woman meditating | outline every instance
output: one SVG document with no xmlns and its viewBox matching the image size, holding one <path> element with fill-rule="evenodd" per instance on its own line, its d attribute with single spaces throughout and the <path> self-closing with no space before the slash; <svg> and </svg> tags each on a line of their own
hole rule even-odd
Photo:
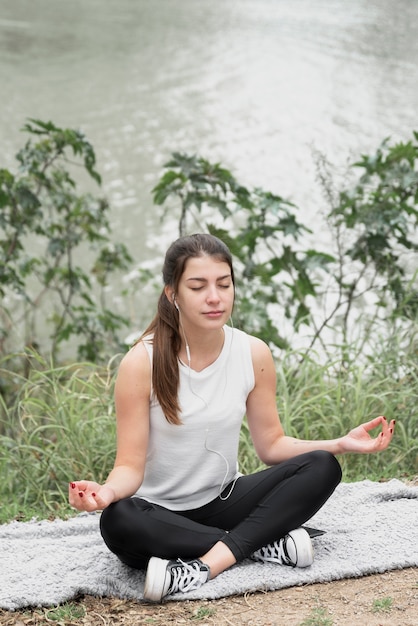
<svg viewBox="0 0 418 626">
<path fill-rule="evenodd" d="M 160 296 L 156 315 L 141 337 L 123 358 L 116 379 L 117 449 L 114 467 L 103 485 L 87 480 L 73 481 L 69 487 L 69 504 L 81 511 L 103 510 L 100 530 L 107 546 L 128 566 L 147 570 L 143 598 L 158 602 L 169 594 L 195 589 L 244 558 L 300 567 L 311 566 L 314 557 L 311 537 L 303 525 L 323 506 L 341 479 L 341 469 L 335 455 L 350 453 L 373 453 L 386 449 L 392 439 L 395 422 L 380 416 L 359 426 L 337 439 L 320 441 L 302 440 L 285 435 L 276 408 L 276 373 L 271 351 L 263 341 L 229 325 L 235 298 L 234 273 L 230 251 L 222 241 L 208 234 L 197 234 L 179 238 L 167 250 L 163 270 L 164 287 Z M 237 469 L 239 434 L 244 414 L 247 418 L 254 447 L 261 461 L 270 467 L 251 475 L 241 475 Z M 368 433 L 378 427 L 380 432 L 374 438 Z"/>
</svg>

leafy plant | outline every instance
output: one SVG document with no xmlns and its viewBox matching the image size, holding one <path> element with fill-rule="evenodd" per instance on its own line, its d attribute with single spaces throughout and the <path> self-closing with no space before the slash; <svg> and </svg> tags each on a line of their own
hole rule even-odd
<svg viewBox="0 0 418 626">
<path fill-rule="evenodd" d="M 326 313 L 321 323 L 315 325 L 315 332 L 311 345 L 320 337 L 324 327 L 336 321 L 340 329 L 344 343 L 350 341 L 350 330 L 361 328 L 363 339 L 368 336 L 367 330 L 380 320 L 390 318 L 409 323 L 415 321 L 418 313 L 417 262 L 418 241 L 417 237 L 418 209 L 418 133 L 413 131 L 413 140 L 391 145 L 389 139 L 385 139 L 374 155 L 362 155 L 361 159 L 351 165 L 351 174 L 360 172 L 359 177 L 342 191 L 334 192 L 330 167 L 323 158 L 318 160 L 319 176 L 331 208 L 326 217 L 334 248 L 335 263 L 330 266 L 333 281 L 326 283 L 326 290 L 330 295 Z M 365 305 L 371 313 L 365 317 Z"/>
<path fill-rule="evenodd" d="M 119 345 L 118 330 L 127 324 L 127 320 L 113 312 L 106 302 L 105 294 L 110 274 L 126 269 L 131 260 L 125 245 L 111 242 L 107 201 L 89 193 L 79 194 L 72 171 L 79 170 L 100 185 L 101 179 L 96 167 L 96 158 L 93 148 L 80 131 L 58 128 L 51 122 L 46 123 L 39 120 L 30 120 L 22 129 L 32 136 L 17 155 L 19 170 L 14 174 L 4 168 L 0 170 L 0 336 L 0 354 L 10 351 L 9 343 L 14 344 L 21 338 L 20 348 L 26 345 L 42 349 L 38 323 L 49 326 L 51 343 L 47 350 L 55 359 L 59 346 L 70 341 L 77 345 L 79 358 L 95 361 L 102 360 Z M 43 302 L 48 302 L 49 316 L 46 321 Z"/>
<path fill-rule="evenodd" d="M 316 294 L 316 285 L 312 278 L 312 268 L 325 265 L 334 259 L 328 255 L 311 249 L 303 250 L 297 245 L 302 235 L 309 230 L 295 218 L 296 206 L 281 197 L 258 188 L 250 190 L 238 183 L 230 171 L 218 164 L 212 164 L 201 157 L 175 153 L 165 167 L 169 168 L 154 189 L 154 201 L 158 206 L 174 199 L 180 203 L 179 234 L 185 233 L 188 222 L 199 223 L 199 213 L 207 219 L 205 227 L 209 232 L 221 238 L 229 247 L 235 258 L 237 268 L 238 300 L 234 316 L 239 325 L 281 348 L 289 344 L 270 317 L 269 307 L 279 307 L 297 328 L 310 316 L 306 301 L 307 297 Z M 224 226 L 226 220 L 229 228 Z"/>
<path fill-rule="evenodd" d="M 296 219 L 297 209 L 290 201 L 261 189 L 249 189 L 240 184 L 230 172 L 218 163 L 213 164 L 201 157 L 174 153 L 154 191 L 154 203 L 165 206 L 164 213 L 180 208 L 178 222 L 180 235 L 197 227 L 218 236 L 229 246 L 235 258 L 237 271 L 238 295 L 234 317 L 238 325 L 280 348 L 289 346 L 284 331 L 305 330 L 305 335 L 310 335 L 305 354 L 318 342 L 324 352 L 337 346 L 345 348 L 341 360 L 346 363 L 365 353 L 373 329 L 395 318 L 403 329 L 411 327 L 418 314 L 417 266 L 414 261 L 418 246 L 416 227 L 418 219 L 418 135 L 414 132 L 412 141 L 391 146 L 387 139 L 373 156 L 363 156 L 351 166 L 351 173 L 360 170 L 360 176 L 343 191 L 336 192 L 326 162 L 318 162 L 321 182 L 330 206 L 325 216 L 329 243 L 325 251 L 306 247 L 306 236 L 310 231 Z"/>
</svg>

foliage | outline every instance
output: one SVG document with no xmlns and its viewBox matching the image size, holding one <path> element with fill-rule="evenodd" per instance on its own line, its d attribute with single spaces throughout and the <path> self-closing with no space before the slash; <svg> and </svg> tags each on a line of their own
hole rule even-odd
<svg viewBox="0 0 418 626">
<path fill-rule="evenodd" d="M 68 129 L 60 129 L 50 122 L 31 120 L 22 129 L 32 136 L 16 156 L 20 166 L 16 175 L 5 169 L 0 169 L 0 295 L 2 299 L 0 307 L 0 354 L 10 351 L 9 343 L 21 336 L 21 345 L 36 346 L 42 349 L 38 323 L 47 324 L 51 334 L 50 352 L 55 358 L 59 346 L 67 341 L 78 342 L 78 357 L 92 361 L 102 360 L 119 345 L 117 331 L 128 322 L 106 306 L 105 291 L 112 272 L 126 269 L 131 259 L 124 245 L 111 242 L 107 202 L 88 193 L 79 194 L 71 170 L 79 169 L 100 185 L 94 150 L 81 132 Z M 52 312 L 46 321 L 42 305 L 45 301 Z"/>
<path fill-rule="evenodd" d="M 17 387 L 17 391 L 14 403 L 8 407 L 3 403 L 3 417 L 0 424 L 0 471 L 3 478 L 1 486 L 2 516 L 17 516 L 28 509 L 32 512 L 35 508 L 46 516 L 68 512 L 67 498 L 68 482 L 81 476 L 104 482 L 113 465 L 115 450 L 115 420 L 113 402 L 113 389 L 115 364 L 112 360 L 106 368 L 85 363 L 64 366 L 53 366 L 33 351 L 28 351 L 24 354 L 14 356 L 30 360 L 28 379 L 13 372 L 9 365 L 10 357 L 2 360 L 1 375 Z"/>
<path fill-rule="evenodd" d="M 278 409 L 285 432 L 291 436 L 316 440 L 335 439 L 366 420 L 379 415 L 385 415 L 388 420 L 396 419 L 395 436 L 388 450 L 378 455 L 349 455 L 339 458 L 343 468 L 344 480 L 353 481 L 366 479 L 377 480 L 416 475 L 418 464 L 418 420 L 416 414 L 416 399 L 418 391 L 418 368 L 416 354 L 412 344 L 409 351 L 401 356 L 398 351 L 394 357 L 395 340 L 388 346 L 377 338 L 372 357 L 367 365 L 352 364 L 349 369 L 342 368 L 338 359 L 330 359 L 321 364 L 312 356 L 300 362 L 297 354 L 290 350 L 283 353 L 277 368 L 278 379 L 277 386 Z M 253 452 L 248 426 L 245 422 L 241 434 L 240 448 L 241 470 L 246 473 L 255 472 L 263 466 Z"/>
<path fill-rule="evenodd" d="M 81 476 L 102 482 L 112 467 L 115 453 L 115 422 L 113 395 L 116 360 L 106 367 L 78 362 L 71 366 L 53 366 L 33 352 L 13 356 L 30 360 L 28 380 L 13 373 L 7 357 L 1 364 L 0 375 L 17 386 L 14 403 L 3 407 L 3 417 L 0 424 L 0 472 L 3 478 L 0 484 L 1 521 L 16 518 L 63 516 L 72 514 L 67 502 L 68 482 Z M 393 350 L 386 350 L 382 342 L 376 341 L 373 364 L 366 366 L 353 365 L 347 370 L 342 369 L 336 360 L 319 365 L 312 357 L 299 364 L 297 356 L 291 351 L 283 352 L 278 368 L 278 408 L 287 434 L 312 439 L 334 439 L 369 418 L 382 414 L 397 420 L 395 436 L 389 449 L 377 455 L 345 455 L 341 458 L 344 480 L 353 481 L 366 479 L 375 480 L 397 477 L 401 479 L 416 475 L 418 460 L 418 418 L 416 412 L 416 398 L 418 394 L 418 371 L 416 355 L 412 351 L 398 358 Z M 241 471 L 248 474 L 262 467 L 251 442 L 248 426 L 245 422 L 241 434 L 239 457 Z"/>
<path fill-rule="evenodd" d="M 329 231 L 327 250 L 307 249 L 305 240 L 310 231 L 296 219 L 296 206 L 279 196 L 259 189 L 250 190 L 240 184 L 229 171 L 219 164 L 212 164 L 200 157 L 174 153 L 154 191 L 154 202 L 159 205 L 175 202 L 180 205 L 179 234 L 183 234 L 203 217 L 206 229 L 226 242 L 234 255 L 238 269 L 238 305 L 234 315 L 239 325 L 279 348 L 288 345 L 282 330 L 287 318 L 297 332 L 304 324 L 311 336 L 308 352 L 318 340 L 326 352 L 331 340 L 345 346 L 354 338 L 363 337 L 363 343 L 355 354 L 345 352 L 344 359 L 353 360 L 363 351 L 372 327 L 381 319 L 396 318 L 407 324 L 416 319 L 418 310 L 417 270 L 415 261 L 418 248 L 416 236 L 418 189 L 418 134 L 414 133 L 414 141 L 391 146 L 387 139 L 372 157 L 365 156 L 351 166 L 352 170 L 361 169 L 361 175 L 353 186 L 337 193 L 332 191 L 332 179 L 323 162 L 318 164 L 324 189 L 331 206 L 326 215 L 326 224 Z"/>
<path fill-rule="evenodd" d="M 228 244 L 235 259 L 238 291 L 235 323 L 267 341 L 281 357 L 277 362 L 279 411 L 287 434 L 312 439 L 334 439 L 375 414 L 397 419 L 396 435 L 388 451 L 376 456 L 350 455 L 342 458 L 345 480 L 401 478 L 415 475 L 418 461 L 418 424 L 416 414 L 418 387 L 416 320 L 418 302 L 416 257 L 417 189 L 417 132 L 412 141 L 392 146 L 386 140 L 373 157 L 363 156 L 351 169 L 362 172 L 344 191 L 335 191 L 325 162 L 317 164 L 330 207 L 326 215 L 328 250 L 314 250 L 305 243 L 311 232 L 296 218 L 296 206 L 276 194 L 240 185 L 229 171 L 202 158 L 175 153 L 154 192 L 154 201 L 166 211 L 179 210 L 179 234 L 198 227 L 221 237 Z M 16 174 L 0 169 L 0 391 L 0 456 L 2 520 L 38 515 L 49 516 L 71 514 L 66 497 L 68 482 L 78 476 L 103 481 L 112 466 L 115 448 L 113 393 L 115 364 L 106 357 L 119 351 L 118 333 L 127 321 L 111 312 L 104 294 L 113 271 L 124 271 L 132 260 L 123 245 L 111 243 L 107 201 L 77 192 L 74 170 L 100 184 L 93 148 L 81 133 L 33 120 L 24 129 L 33 137 L 17 155 L 20 167 Z M 261 468 L 250 440 L 248 425 L 244 423 L 240 443 L 241 471 L 248 473 Z M 80 363 L 69 366 L 60 365 L 57 357 L 64 342 L 77 344 Z M 310 335 L 307 348 L 299 350 L 289 348 L 288 328 Z M 50 350 L 42 349 L 38 324 L 48 325 L 51 335 Z M 143 288 L 155 279 L 151 272 L 134 273 Z M 21 334 L 22 350 L 14 353 L 9 346 Z M 42 306 L 45 301 L 53 312 L 46 321 Z"/>
<path fill-rule="evenodd" d="M 217 164 L 212 164 L 200 157 L 174 153 L 166 166 L 167 170 L 154 189 L 154 202 L 160 206 L 173 197 L 180 202 L 179 235 L 185 234 L 188 219 L 197 221 L 196 213 L 202 213 L 207 216 L 206 229 L 226 242 L 234 256 L 237 270 L 238 296 L 235 317 L 239 325 L 281 348 L 289 344 L 269 315 L 269 306 L 278 304 L 297 328 L 310 315 L 305 301 L 308 295 L 316 295 L 316 286 L 312 278 L 311 268 L 325 265 L 332 260 L 331 256 L 311 249 L 302 250 L 296 246 L 303 234 L 310 231 L 295 218 L 296 206 L 277 195 L 258 188 L 250 190 L 238 183 L 230 171 Z M 218 211 L 222 226 L 214 224 L 217 215 L 207 209 Z M 226 219 L 232 227 L 223 226 Z"/>
<path fill-rule="evenodd" d="M 418 133 L 414 132 L 412 141 L 391 145 L 389 139 L 385 139 L 374 155 L 364 155 L 351 166 L 352 172 L 360 171 L 360 177 L 346 189 L 337 193 L 332 190 L 332 174 L 323 159 L 318 164 L 322 184 L 331 208 L 326 218 L 335 250 L 335 263 L 329 266 L 332 271 L 333 284 L 328 283 L 326 289 L 336 294 L 321 325 L 315 328 L 315 338 L 320 336 L 323 327 L 337 317 L 341 328 L 343 341 L 349 341 L 349 329 L 359 325 L 364 336 L 377 319 L 384 317 L 410 323 L 416 321 L 418 312 L 417 265 L 418 240 L 417 235 L 418 213 Z M 373 311 L 364 324 L 364 307 Z"/>
<path fill-rule="evenodd" d="M 277 194 L 257 188 L 251 189 L 240 184 L 227 168 L 199 157 L 174 152 L 153 192 L 156 205 L 163 206 L 163 216 L 178 211 L 179 235 L 194 229 L 207 230 L 225 240 L 233 253 L 237 278 L 237 301 L 233 322 L 281 350 L 301 340 L 307 354 L 319 343 L 322 352 L 339 350 L 342 363 L 349 363 L 366 354 L 373 330 L 395 318 L 402 329 L 413 328 L 418 309 L 416 254 L 418 246 L 416 235 L 418 186 L 417 132 L 411 141 L 393 145 L 386 139 L 373 156 L 363 156 L 350 167 L 356 180 L 341 191 L 335 191 L 329 166 L 318 158 L 319 176 L 329 205 L 324 217 L 328 231 L 326 249 L 316 241 L 316 250 L 308 243 L 312 234 L 299 220 L 297 207 Z M 111 243 L 107 201 L 77 192 L 75 169 L 100 184 L 93 147 L 79 131 L 59 129 L 51 123 L 32 120 L 23 127 L 32 137 L 17 156 L 20 166 L 17 174 L 0 169 L 0 353 L 7 354 L 16 344 L 32 346 L 56 359 L 63 344 L 77 346 L 78 358 L 102 363 L 120 348 L 120 331 L 129 321 L 114 312 L 106 301 L 107 286 L 114 271 L 125 271 L 132 260 L 123 244 Z M 142 291 L 155 277 L 147 271 L 139 273 Z M 43 345 L 46 325 L 50 333 L 50 346 Z M 49 308 L 46 321 L 44 304 Z"/>
</svg>

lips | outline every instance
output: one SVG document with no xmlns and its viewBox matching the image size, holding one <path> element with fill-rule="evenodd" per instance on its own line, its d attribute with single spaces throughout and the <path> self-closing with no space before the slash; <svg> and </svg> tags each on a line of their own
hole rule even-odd
<svg viewBox="0 0 418 626">
<path fill-rule="evenodd" d="M 209 311 L 204 313 L 205 316 L 212 317 L 219 317 L 223 315 L 223 311 L 219 310 L 215 310 L 217 311 Z"/>
</svg>

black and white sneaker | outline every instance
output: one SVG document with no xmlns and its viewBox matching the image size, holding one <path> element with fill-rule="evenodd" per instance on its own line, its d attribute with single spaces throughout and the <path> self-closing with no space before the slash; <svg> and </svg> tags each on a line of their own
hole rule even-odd
<svg viewBox="0 0 418 626">
<path fill-rule="evenodd" d="M 304 528 L 299 528 L 291 531 L 281 539 L 265 546 L 261 548 L 252 554 L 252 558 L 257 561 L 281 564 L 296 567 L 308 567 L 313 563 L 314 555 L 311 539 L 308 532 Z"/>
<path fill-rule="evenodd" d="M 210 574 L 210 568 L 198 559 L 184 561 L 180 559 L 174 560 L 166 560 L 156 557 L 152 557 L 149 562 L 146 576 L 144 592 L 144 599 L 157 602 L 161 601 L 163 597 L 178 592 L 187 592 L 196 589 L 209 580 Z"/>
</svg>

